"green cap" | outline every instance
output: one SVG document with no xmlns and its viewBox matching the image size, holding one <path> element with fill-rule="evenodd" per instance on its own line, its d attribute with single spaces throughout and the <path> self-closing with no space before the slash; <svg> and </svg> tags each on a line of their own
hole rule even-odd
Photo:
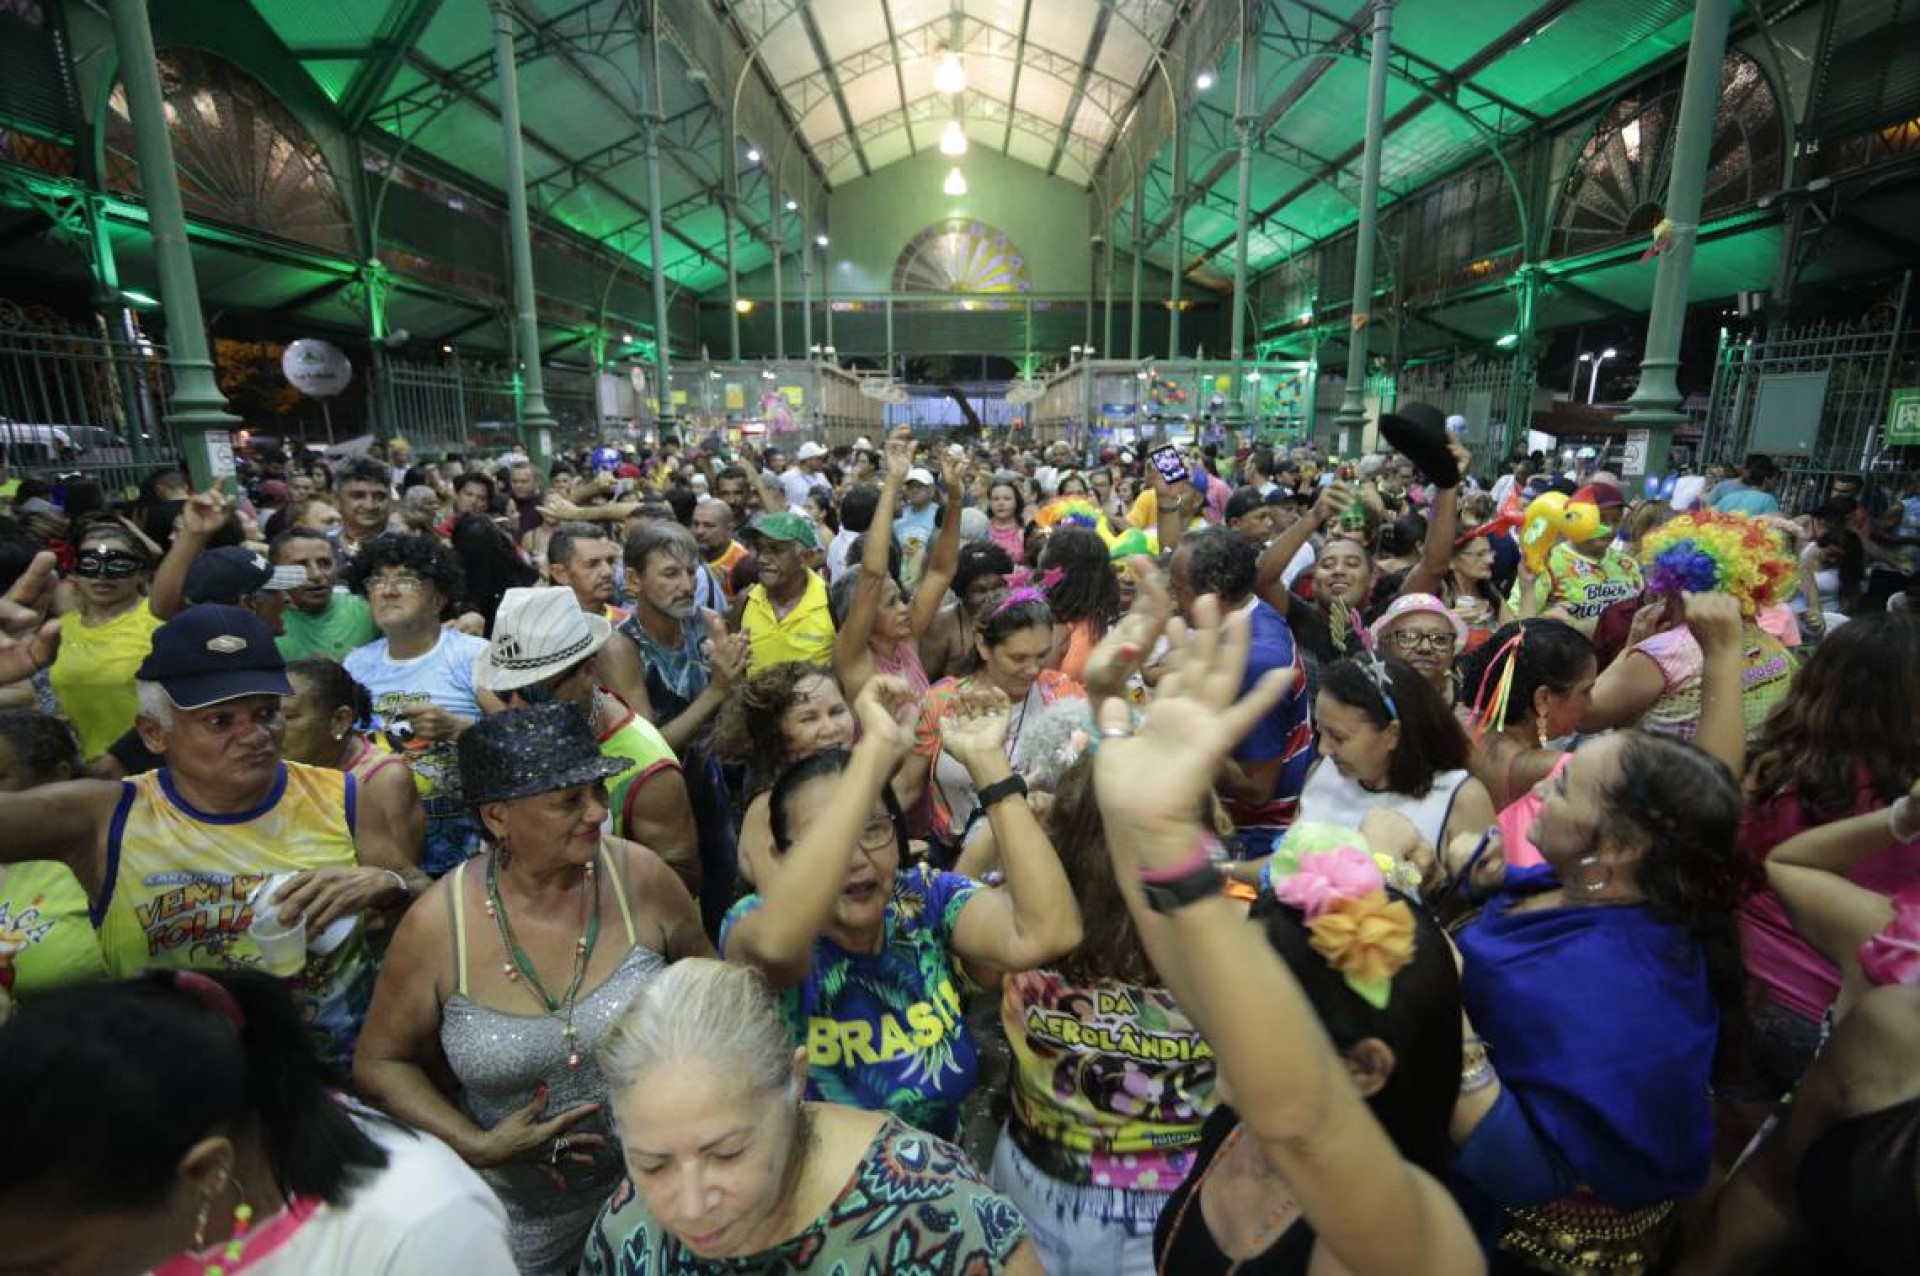
<svg viewBox="0 0 1920 1276">
<path fill-rule="evenodd" d="M 791 541 L 811 550 L 819 550 L 819 544 L 814 524 L 810 518 L 788 511 L 775 512 L 763 512 L 754 516 L 747 524 L 743 536 L 757 536 L 776 541 Z"/>
</svg>

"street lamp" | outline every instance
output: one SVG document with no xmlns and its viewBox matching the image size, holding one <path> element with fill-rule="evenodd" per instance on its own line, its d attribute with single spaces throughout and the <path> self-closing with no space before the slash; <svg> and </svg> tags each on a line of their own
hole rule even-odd
<svg viewBox="0 0 1920 1276">
<path fill-rule="evenodd" d="M 1569 392 L 1569 400 L 1578 402 L 1578 383 L 1584 365 L 1591 363 L 1594 357 L 1593 352 L 1582 352 L 1578 357 L 1573 373 L 1572 383 Z"/>
<path fill-rule="evenodd" d="M 1594 360 L 1594 370 L 1590 383 L 1587 401 L 1589 405 L 1594 404 L 1597 391 L 1597 385 L 1604 363 L 1617 357 L 1617 350 L 1610 347 L 1602 351 Z"/>
</svg>

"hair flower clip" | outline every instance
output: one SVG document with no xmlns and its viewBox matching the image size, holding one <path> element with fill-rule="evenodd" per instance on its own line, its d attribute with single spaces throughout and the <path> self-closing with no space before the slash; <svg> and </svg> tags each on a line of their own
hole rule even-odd
<svg viewBox="0 0 1920 1276">
<path fill-rule="evenodd" d="M 1356 899 L 1384 890 L 1385 881 L 1373 858 L 1358 848 L 1347 846 L 1320 853 L 1302 855 L 1293 874 L 1272 878 L 1272 893 L 1281 902 L 1300 910 L 1309 924 L 1326 913 L 1335 902 L 1342 899 Z"/>
<path fill-rule="evenodd" d="M 1862 943 L 1857 953 L 1862 971 L 1872 983 L 1878 986 L 1893 984 L 1920 985 L 1920 887 L 1910 887 L 1893 897 L 1894 916 L 1885 928 Z"/>
<path fill-rule="evenodd" d="M 1309 920 L 1310 946 L 1344 976 L 1350 989 L 1376 1009 L 1385 1009 L 1390 1002 L 1393 977 L 1411 961 L 1415 947 L 1415 918 L 1405 901 L 1390 899 L 1382 889 L 1360 898 L 1339 898 L 1319 917 Z"/>
</svg>

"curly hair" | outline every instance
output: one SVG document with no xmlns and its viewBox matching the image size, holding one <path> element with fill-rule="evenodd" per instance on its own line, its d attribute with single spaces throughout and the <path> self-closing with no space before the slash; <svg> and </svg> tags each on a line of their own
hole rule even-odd
<svg viewBox="0 0 1920 1276">
<path fill-rule="evenodd" d="M 344 581 L 355 594 L 366 596 L 368 578 L 379 568 L 400 568 L 414 573 L 431 584 L 442 596 L 448 606 L 464 597 L 464 578 L 460 559 L 451 547 L 432 536 L 389 532 L 363 544 L 348 565 Z"/>
<path fill-rule="evenodd" d="M 1725 592 L 1738 600 L 1746 617 L 1789 596 L 1797 579 L 1797 564 L 1772 531 L 1761 521 L 1738 514 L 1697 511 L 1675 517 L 1649 533 L 1641 545 L 1648 593 L 1669 596 L 1684 592 Z"/>
<path fill-rule="evenodd" d="M 791 756 L 781 727 L 785 714 L 799 698 L 802 686 L 817 678 L 834 683 L 834 673 L 825 665 L 807 662 L 787 662 L 770 666 L 747 679 L 723 705 L 715 721 L 710 748 L 718 759 L 746 766 L 754 792 L 748 798 L 771 787 L 776 778 L 797 760 Z"/>
<path fill-rule="evenodd" d="M 1116 623 L 1123 611 L 1118 579 L 1105 543 L 1096 531 L 1067 524 L 1056 528 L 1047 539 L 1040 563 L 1042 570 L 1060 569 L 1065 575 L 1045 592 L 1055 620 L 1066 625 L 1090 619 L 1101 632 Z"/>
<path fill-rule="evenodd" d="M 1601 788 L 1600 805 L 1646 849 L 1637 869 L 1638 887 L 1655 916 L 1682 928 L 1701 946 L 1713 995 L 1725 1011 L 1739 1008 L 1745 981 L 1737 919 L 1743 886 L 1734 846 L 1744 809 L 1740 786 L 1727 765 L 1693 745 L 1635 730 L 1622 733 L 1617 777 Z"/>
<path fill-rule="evenodd" d="M 1920 736 L 1914 725 L 1920 714 L 1920 616 L 1910 612 L 1886 612 L 1858 617 L 1827 634 L 1798 672 L 1792 695 L 1779 702 L 1767 718 L 1753 747 L 1747 779 L 1755 801 L 1774 799 L 1792 787 L 1807 821 L 1819 824 L 1846 816 L 1854 811 L 1863 777 L 1883 803 L 1892 803 L 1920 776 Z"/>
<path fill-rule="evenodd" d="M 983 576 L 997 575 L 1004 577 L 1014 572 L 1013 562 L 1005 550 L 989 540 L 962 545 L 951 588 L 956 596 L 963 598 L 975 580 Z"/>
</svg>

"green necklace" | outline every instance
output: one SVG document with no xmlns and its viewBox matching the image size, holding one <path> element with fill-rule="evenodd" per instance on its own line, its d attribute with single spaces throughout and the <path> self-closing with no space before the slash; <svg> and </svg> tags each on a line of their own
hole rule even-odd
<svg viewBox="0 0 1920 1276">
<path fill-rule="evenodd" d="M 519 982 L 523 978 L 544 1005 L 548 1013 L 558 1015 L 564 1010 L 563 1033 L 569 1069 L 577 1069 L 580 1063 L 573 1020 L 575 1006 L 600 930 L 598 887 L 593 861 L 584 865 L 584 883 L 589 889 L 583 893 L 586 916 L 581 935 L 575 944 L 575 957 L 571 978 L 563 994 L 557 998 L 548 991 L 540 979 L 536 967 L 514 936 L 498 886 L 498 854 L 489 854 L 486 879 L 487 913 L 496 922 L 503 944 L 511 959 L 502 969 L 509 982 Z"/>
</svg>

